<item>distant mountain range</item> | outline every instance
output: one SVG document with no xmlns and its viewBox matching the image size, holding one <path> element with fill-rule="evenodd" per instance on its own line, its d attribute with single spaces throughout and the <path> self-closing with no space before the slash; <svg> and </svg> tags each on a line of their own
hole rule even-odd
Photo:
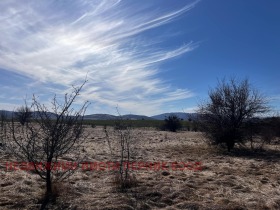
<svg viewBox="0 0 280 210">
<path fill-rule="evenodd" d="M 176 115 L 179 118 L 185 120 L 191 119 L 195 117 L 197 115 L 194 113 L 175 112 L 173 113 L 165 113 L 149 117 L 144 115 L 139 115 L 129 114 L 120 116 L 124 119 L 135 120 L 163 120 L 168 117 L 172 115 Z M 92 114 L 90 115 L 85 115 L 84 118 L 86 120 L 115 120 L 119 118 L 119 116 L 112 115 L 106 114 Z M 7 118 L 12 118 L 13 113 L 12 111 L 0 110 L 0 116 L 2 112 L 3 113 L 5 114 Z M 49 113 L 52 118 L 55 118 L 55 114 L 50 112 L 51 113 Z M 36 115 L 36 111 L 33 115 L 34 118 Z"/>
<path fill-rule="evenodd" d="M 168 117 L 172 115 L 176 115 L 177 117 L 181 119 L 186 120 L 192 119 L 198 115 L 195 113 L 189 113 L 179 112 L 176 112 L 172 113 L 165 113 L 158 115 L 152 116 L 150 117 L 158 120 L 163 120 Z"/>
<path fill-rule="evenodd" d="M 0 118 L 3 113 L 4 115 L 4 116 L 8 118 L 12 118 L 13 112 L 12 111 L 0 110 Z"/>
<path fill-rule="evenodd" d="M 0 118 L 3 113 L 5 116 L 6 117 L 9 119 L 12 118 L 13 114 L 17 112 L 16 111 L 14 112 L 12 111 L 0 110 Z M 51 112 L 48 112 L 48 114 L 51 118 L 55 118 L 56 116 L 57 115 Z M 32 117 L 35 118 L 36 118 L 37 115 L 38 117 L 38 112 L 32 112 Z"/>
<path fill-rule="evenodd" d="M 85 114 L 84 119 L 89 120 L 115 120 L 121 118 L 118 116 L 106 114 L 93 114 L 91 115 L 86 115 Z M 155 120 L 151 117 L 149 117 L 142 115 L 137 115 L 130 114 L 126 115 L 124 115 L 120 116 L 124 119 L 135 120 Z"/>
</svg>

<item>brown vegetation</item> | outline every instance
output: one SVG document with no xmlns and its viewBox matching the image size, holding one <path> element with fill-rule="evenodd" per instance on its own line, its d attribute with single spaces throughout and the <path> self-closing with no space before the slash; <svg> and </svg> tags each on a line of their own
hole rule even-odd
<svg viewBox="0 0 280 210">
<path fill-rule="evenodd" d="M 113 209 L 222 209 L 280 209 L 280 180 L 279 176 L 280 162 L 280 153 L 279 139 L 275 139 L 268 145 L 264 145 L 263 150 L 257 151 L 252 151 L 249 145 L 239 145 L 230 153 L 209 146 L 205 142 L 202 133 L 196 132 L 169 132 L 143 128 L 131 130 L 132 135 L 137 137 L 136 152 L 134 156 L 134 161 L 151 162 L 163 161 L 170 162 L 202 162 L 202 171 L 195 171 L 186 169 L 182 171 L 178 170 L 174 171 L 170 167 L 165 170 L 138 170 L 133 172 L 138 185 L 133 185 L 125 192 L 118 191 L 115 184 L 116 180 L 114 171 L 104 170 L 80 170 L 63 182 L 54 183 L 53 190 L 56 195 L 55 201 L 46 208 L 51 209 L 94 209 L 98 210 Z M 42 203 L 42 195 L 45 189 L 45 183 L 34 172 L 19 170 L 6 170 L 5 162 L 18 161 L 1 150 L 0 183 L 0 209 L 39 209 Z M 106 138 L 103 127 L 92 128 L 88 126 L 85 131 L 92 134 L 82 143 L 81 153 L 87 157 L 85 161 L 92 162 L 101 162 L 111 161 L 111 153 L 106 139 L 109 135 L 113 154 L 119 154 L 117 144 L 118 140 L 116 135 L 111 135 L 115 130 L 111 127 L 106 128 L 109 134 Z M 75 159 L 70 155 L 62 161 L 71 161 Z"/>
<path fill-rule="evenodd" d="M 54 201 L 57 197 L 53 190 L 54 189 L 52 185 L 53 181 L 61 181 L 65 179 L 74 172 L 73 168 L 77 168 L 79 158 L 80 142 L 83 137 L 83 117 L 88 103 L 86 101 L 79 111 L 75 112 L 71 107 L 76 98 L 79 94 L 85 82 L 79 87 L 73 87 L 73 92 L 70 94 L 65 94 L 64 101 L 59 103 L 55 95 L 52 101 L 52 115 L 47 107 L 39 102 L 34 95 L 32 106 L 36 114 L 31 122 L 28 120 L 31 115 L 30 109 L 26 106 L 19 108 L 17 114 L 18 124 L 13 117 L 11 123 L 6 123 L 9 128 L 6 137 L 5 145 L 7 154 L 10 154 L 15 157 L 21 162 L 18 167 L 27 170 L 32 169 L 41 178 L 45 181 L 46 185 L 45 199 L 42 205 L 41 209 L 45 209 L 49 201 Z M 73 158 L 76 162 L 75 167 L 71 165 L 68 170 L 64 165 L 64 170 L 57 170 L 58 165 L 57 162 L 62 158 L 67 157 L 68 154 L 74 155 Z"/>
<path fill-rule="evenodd" d="M 234 78 L 232 78 L 227 81 L 224 79 L 218 83 L 217 88 L 209 90 L 209 101 L 200 105 L 198 111 L 200 118 L 200 126 L 202 130 L 211 143 L 221 145 L 226 144 L 228 151 L 234 148 L 235 143 L 245 142 L 247 140 L 248 129 L 244 127 L 245 123 L 252 120 L 252 118 L 258 115 L 267 113 L 269 110 L 268 102 L 265 96 L 251 86 L 248 79 L 242 80 L 240 81 Z"/>
</svg>

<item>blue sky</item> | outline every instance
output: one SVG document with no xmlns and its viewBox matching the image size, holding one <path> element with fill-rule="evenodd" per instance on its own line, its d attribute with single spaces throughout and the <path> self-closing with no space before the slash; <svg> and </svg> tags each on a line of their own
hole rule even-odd
<svg viewBox="0 0 280 210">
<path fill-rule="evenodd" d="M 165 112 L 193 111 L 199 102 L 207 97 L 208 89 L 217 85 L 217 79 L 233 76 L 243 79 L 248 78 L 252 85 L 270 98 L 270 103 L 275 110 L 280 110 L 280 88 L 279 84 L 280 68 L 280 0 L 203 0 L 199 1 L 181 0 L 145 0 L 141 1 L 129 0 L 78 0 L 74 1 L 60 0 L 24 1 L 0 0 L 0 89 L 0 109 L 13 110 L 22 103 L 25 98 L 30 101 L 34 93 L 41 102 L 48 106 L 54 93 L 61 99 L 63 94 L 71 90 L 71 85 L 80 85 L 87 75 L 88 81 L 75 105 L 77 107 L 88 99 L 91 103 L 86 114 L 97 113 L 116 114 L 115 106 L 123 113 L 143 114 L 148 116 Z"/>
</svg>

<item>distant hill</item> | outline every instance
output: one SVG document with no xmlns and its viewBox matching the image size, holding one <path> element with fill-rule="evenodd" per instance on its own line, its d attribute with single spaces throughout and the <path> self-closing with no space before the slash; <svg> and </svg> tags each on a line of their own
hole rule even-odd
<svg viewBox="0 0 280 210">
<path fill-rule="evenodd" d="M 0 110 L 0 115 L 4 114 L 4 116 L 8 118 L 12 118 L 13 112 L 13 111 Z"/>
<path fill-rule="evenodd" d="M 84 118 L 86 120 L 113 120 L 117 119 L 117 117 L 113 115 L 105 114 L 93 114 L 91 115 L 85 115 Z"/>
<path fill-rule="evenodd" d="M 5 116 L 6 117 L 9 119 L 10 119 L 12 118 L 14 113 L 16 113 L 16 111 L 14 112 L 12 111 L 0 110 L 0 115 L 3 113 Z M 48 112 L 48 115 L 53 119 L 57 118 L 56 117 L 56 114 L 52 113 L 53 112 Z M 34 118 L 38 117 L 38 112 L 32 112 L 32 118 Z"/>
<path fill-rule="evenodd" d="M 179 112 L 176 112 L 172 113 L 165 113 L 153 116 L 150 117 L 158 120 L 163 120 L 168 117 L 172 115 L 176 115 L 179 118 L 185 120 L 191 119 L 197 116 L 196 115 L 195 113 L 189 113 Z"/>
<path fill-rule="evenodd" d="M 125 115 L 121 116 L 125 119 L 136 120 L 155 120 L 153 118 L 142 115 L 138 115 L 128 114 L 129 115 Z"/>
<path fill-rule="evenodd" d="M 47 115 L 52 119 L 56 119 L 57 115 L 56 114 L 51 112 L 47 112 Z M 37 119 L 41 117 L 39 117 L 39 112 L 37 111 L 33 112 L 32 113 L 32 118 L 36 119 L 37 117 Z"/>
<path fill-rule="evenodd" d="M 196 116 L 196 114 L 187 113 L 181 112 L 176 112 L 172 113 L 164 113 L 162 114 L 149 117 L 144 115 L 137 115 L 131 114 L 123 115 L 122 117 L 123 119 L 136 120 L 163 120 L 167 117 L 171 115 L 175 115 L 179 117 L 180 119 L 187 120 Z M 90 115 L 85 115 L 84 118 L 86 120 L 116 120 L 120 117 L 118 116 L 106 114 L 92 114 Z M 0 115 L 2 111 L 7 117 L 8 118 L 12 118 L 13 112 L 13 111 L 0 110 Z M 51 118 L 54 119 L 56 118 L 56 114 L 50 112 L 48 113 Z M 39 114 L 36 112 L 33 113 L 33 118 L 37 118 L 35 117 Z"/>
<path fill-rule="evenodd" d="M 86 120 L 115 120 L 119 119 L 119 116 L 117 116 L 106 114 L 93 114 L 91 115 L 85 115 L 84 118 Z M 154 119 L 143 115 L 139 115 L 129 114 L 127 115 L 122 115 L 123 120 L 124 119 L 135 120 L 154 120 Z"/>
</svg>

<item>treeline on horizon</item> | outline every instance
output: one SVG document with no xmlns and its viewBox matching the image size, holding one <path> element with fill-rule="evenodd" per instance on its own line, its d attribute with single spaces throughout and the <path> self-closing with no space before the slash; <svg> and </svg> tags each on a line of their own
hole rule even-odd
<svg viewBox="0 0 280 210">
<path fill-rule="evenodd" d="M 149 119 L 136 119 L 122 118 L 122 121 L 127 125 L 131 127 L 138 128 L 145 128 L 143 127 L 151 128 L 155 128 L 159 130 L 169 130 L 168 128 L 164 128 L 164 124 L 168 117 L 175 117 L 175 121 L 178 121 L 179 127 L 175 130 L 190 131 L 200 131 L 204 130 L 199 127 L 199 114 L 195 113 L 191 115 L 187 114 L 186 115 L 191 117 L 184 119 L 180 118 L 175 114 L 171 114 L 166 116 L 165 120 Z M 280 117 L 276 115 L 277 116 L 261 117 L 257 117 L 251 118 L 248 122 L 253 126 L 254 130 L 258 130 L 261 132 L 270 132 L 280 137 L 280 129 L 278 128 L 280 124 Z M 0 121 L 11 121 L 12 119 L 16 122 L 24 121 L 28 121 L 32 122 L 34 116 L 32 111 L 30 109 L 30 114 L 24 119 L 20 119 L 20 116 L 24 114 L 19 111 L 10 112 L 10 111 L 0 110 Z M 100 119 L 83 119 L 83 124 L 93 127 L 100 126 L 108 126 L 115 127 L 119 122 L 118 118 L 114 119 L 108 119 L 104 120 Z M 55 116 L 53 112 L 48 114 Z M 55 120 L 55 117 L 54 118 L 51 120 Z M 22 107 L 18 109 L 22 109 Z"/>
</svg>

